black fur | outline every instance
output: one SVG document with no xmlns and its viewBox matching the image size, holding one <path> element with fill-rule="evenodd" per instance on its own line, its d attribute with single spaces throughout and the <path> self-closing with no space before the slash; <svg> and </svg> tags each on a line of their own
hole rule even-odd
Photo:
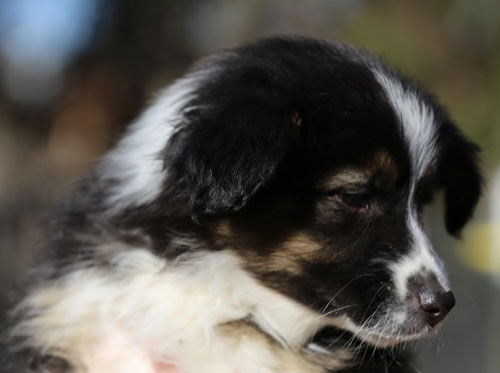
<svg viewBox="0 0 500 373">
<path fill-rule="evenodd" d="M 441 182 L 445 192 L 445 222 L 447 230 L 451 233 L 458 236 L 466 223 L 471 217 L 475 207 L 478 202 L 482 187 L 482 179 L 477 164 L 478 164 L 477 155 L 479 148 L 474 144 L 465 139 L 455 126 L 448 122 L 444 122 L 441 131 L 442 151 L 442 159 L 440 165 Z"/>
</svg>

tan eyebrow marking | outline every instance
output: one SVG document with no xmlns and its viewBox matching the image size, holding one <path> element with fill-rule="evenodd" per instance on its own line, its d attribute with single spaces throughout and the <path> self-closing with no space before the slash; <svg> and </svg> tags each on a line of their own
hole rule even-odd
<svg viewBox="0 0 500 373">
<path fill-rule="evenodd" d="M 383 150 L 376 153 L 374 155 L 365 166 L 357 167 L 348 167 L 341 169 L 320 184 L 320 188 L 327 190 L 332 190 L 340 187 L 352 185 L 365 185 L 370 182 L 371 179 L 375 173 L 382 172 L 390 177 L 391 181 L 396 181 L 398 176 L 398 169 L 393 159 L 387 151 Z"/>
<path fill-rule="evenodd" d="M 348 168 L 341 170 L 320 185 L 324 190 L 330 190 L 338 188 L 344 186 L 349 185 L 353 185 L 366 184 L 370 178 L 370 173 L 356 169 Z"/>
</svg>

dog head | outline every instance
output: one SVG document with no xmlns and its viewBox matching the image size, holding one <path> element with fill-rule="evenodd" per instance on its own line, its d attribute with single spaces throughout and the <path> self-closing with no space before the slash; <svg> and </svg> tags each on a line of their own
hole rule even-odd
<svg viewBox="0 0 500 373">
<path fill-rule="evenodd" d="M 445 225 L 451 234 L 457 235 L 471 216 L 480 194 L 481 179 L 476 160 L 477 148 L 464 137 L 434 98 L 369 54 L 346 45 L 303 39 L 269 39 L 232 50 L 202 63 L 184 80 L 175 85 L 168 107 L 158 107 L 147 115 L 153 117 L 174 109 L 180 113 L 169 141 L 155 172 L 168 168 L 168 176 L 157 185 L 149 182 L 146 174 L 122 194 L 140 201 L 153 200 L 165 184 L 185 199 L 188 212 L 200 226 L 207 227 L 213 247 L 233 251 L 260 282 L 314 310 L 342 329 L 350 331 L 364 341 L 377 346 L 388 346 L 428 334 L 440 324 L 455 303 L 443 266 L 422 228 L 422 209 L 441 188 L 445 197 Z M 150 130 L 151 148 L 162 135 Z"/>
</svg>

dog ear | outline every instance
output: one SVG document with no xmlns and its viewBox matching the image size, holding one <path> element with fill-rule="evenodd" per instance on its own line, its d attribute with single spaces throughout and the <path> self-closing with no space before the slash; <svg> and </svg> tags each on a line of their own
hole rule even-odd
<svg viewBox="0 0 500 373">
<path fill-rule="evenodd" d="M 202 107 L 189 113 L 189 125 L 179 132 L 180 140 L 173 164 L 174 171 L 187 193 L 192 215 L 195 220 L 200 215 L 223 214 L 241 209 L 274 175 L 279 164 L 290 150 L 295 141 L 301 121 L 289 110 L 277 108 L 266 100 L 249 97 L 242 98 L 240 94 L 238 98 L 221 100 L 223 103 L 210 108 Z"/>
<path fill-rule="evenodd" d="M 479 147 L 468 141 L 454 125 L 448 123 L 443 126 L 440 137 L 443 143 L 443 148 L 439 170 L 440 175 L 445 194 L 445 225 L 448 232 L 458 237 L 462 229 L 467 222 L 471 217 L 479 199 L 482 188 L 482 178 L 477 158 Z"/>
</svg>

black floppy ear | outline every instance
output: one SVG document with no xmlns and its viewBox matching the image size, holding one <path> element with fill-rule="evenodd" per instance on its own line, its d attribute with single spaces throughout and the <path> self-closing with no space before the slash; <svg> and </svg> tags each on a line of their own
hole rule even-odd
<svg viewBox="0 0 500 373">
<path fill-rule="evenodd" d="M 458 129 L 451 124 L 448 123 L 443 126 L 441 135 L 440 135 L 443 145 L 439 170 L 440 175 L 445 194 L 445 225 L 448 232 L 458 237 L 462 229 L 467 222 L 471 217 L 479 199 L 482 188 L 482 178 L 477 158 L 479 147 L 465 139 Z"/>
<path fill-rule="evenodd" d="M 227 213 L 241 209 L 254 194 L 272 178 L 279 164 L 292 147 L 298 126 L 290 111 L 283 108 L 276 108 L 269 102 L 252 97 L 240 97 L 233 99 L 220 100 L 224 103 L 208 108 L 201 108 L 190 113 L 189 125 L 179 133 L 181 138 L 173 162 L 174 171 L 186 190 L 193 216 Z"/>
</svg>

